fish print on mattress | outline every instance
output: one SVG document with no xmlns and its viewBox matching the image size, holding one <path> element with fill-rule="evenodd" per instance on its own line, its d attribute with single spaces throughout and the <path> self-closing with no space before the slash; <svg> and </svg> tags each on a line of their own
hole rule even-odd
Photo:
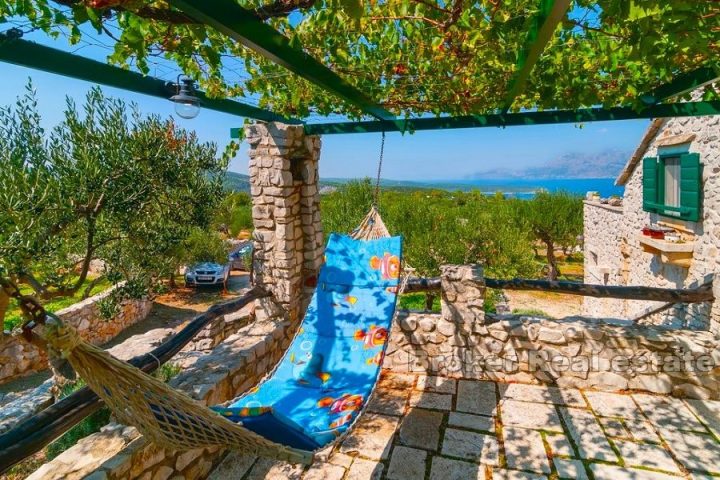
<svg viewBox="0 0 720 480">
<path fill-rule="evenodd" d="M 364 407 L 378 377 L 388 339 L 388 335 L 395 309 L 400 275 L 401 237 L 394 237 L 367 241 L 355 240 L 343 235 L 331 234 L 326 248 L 325 263 L 321 269 L 316 290 L 297 334 L 272 376 L 245 395 L 235 400 L 226 408 L 215 409 L 232 420 L 242 422 L 243 418 L 258 412 L 262 413 L 271 412 L 275 419 L 309 437 L 318 446 L 325 446 L 347 429 Z"/>
</svg>

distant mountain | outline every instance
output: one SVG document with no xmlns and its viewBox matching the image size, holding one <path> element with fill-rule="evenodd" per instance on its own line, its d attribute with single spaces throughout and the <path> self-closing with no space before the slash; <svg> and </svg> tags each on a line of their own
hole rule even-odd
<svg viewBox="0 0 720 480">
<path fill-rule="evenodd" d="M 564 179 L 587 178 L 615 178 L 625 165 L 630 156 L 630 152 L 614 149 L 610 149 L 594 154 L 580 152 L 568 153 L 548 162 L 541 166 L 516 169 L 499 168 L 476 173 L 470 176 L 471 179 Z"/>
<path fill-rule="evenodd" d="M 249 193 L 250 189 L 249 177 L 248 175 L 227 171 L 225 177 L 224 182 L 224 186 L 225 190 L 232 191 L 241 191 Z"/>
</svg>

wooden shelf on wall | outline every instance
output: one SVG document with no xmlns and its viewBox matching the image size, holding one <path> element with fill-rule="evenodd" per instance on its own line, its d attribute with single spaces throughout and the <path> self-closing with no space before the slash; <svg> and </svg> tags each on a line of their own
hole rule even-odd
<svg viewBox="0 0 720 480">
<path fill-rule="evenodd" d="M 688 242 L 678 243 L 652 238 L 641 234 L 637 237 L 643 251 L 657 255 L 659 255 L 662 262 L 686 268 L 690 267 L 693 255 L 694 247 L 694 242 Z"/>
</svg>

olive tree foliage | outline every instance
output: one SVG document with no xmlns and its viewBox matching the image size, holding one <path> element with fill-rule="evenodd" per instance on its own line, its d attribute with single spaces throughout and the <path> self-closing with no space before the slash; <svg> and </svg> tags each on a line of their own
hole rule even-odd
<svg viewBox="0 0 720 480">
<path fill-rule="evenodd" d="M 0 108 L 0 269 L 15 280 L 30 286 L 42 297 L 73 294 L 85 286 L 91 262 L 99 258 L 106 265 L 105 275 L 114 281 L 125 280 L 147 284 L 173 271 L 184 255 L 185 241 L 192 232 L 208 227 L 222 194 L 222 178 L 236 146 L 232 145 L 218 158 L 215 144 L 200 142 L 194 133 L 179 129 L 172 120 L 142 115 L 136 105 L 106 97 L 99 88 L 90 89 L 81 107 L 68 98 L 62 122 L 48 132 L 43 128 L 31 83 L 15 105 Z"/>
<path fill-rule="evenodd" d="M 232 237 L 236 237 L 242 230 L 253 230 L 252 211 L 252 201 L 250 195 L 245 192 L 240 192 L 230 191 L 226 193 L 216 211 L 215 222 L 217 230 L 221 231 Z"/>
<path fill-rule="evenodd" d="M 547 280 L 556 280 L 560 274 L 555 253 L 557 248 L 562 248 L 566 250 L 578 243 L 578 237 L 583 233 L 583 210 L 581 197 L 564 192 L 540 192 L 531 199 L 522 203 L 517 211 L 517 220 L 520 225 L 529 232 L 533 241 L 539 242 L 544 246 L 547 263 Z"/>
<path fill-rule="evenodd" d="M 407 191 L 385 191 L 381 196 L 380 209 L 384 222 L 392 234 L 404 237 L 403 254 L 406 265 L 415 269 L 414 274 L 420 276 L 437 276 L 440 272 L 439 267 L 444 264 L 481 263 L 488 275 L 501 277 L 530 276 L 535 274 L 537 270 L 534 260 L 529 235 L 516 220 L 517 200 L 507 199 L 501 196 L 488 196 L 478 192 L 448 192 L 429 190 Z M 358 182 L 350 182 L 339 187 L 337 191 L 322 197 L 321 205 L 324 231 L 329 232 L 349 232 L 356 227 L 372 203 L 372 183 L 368 179 Z M 427 299 L 430 306 L 433 299 L 430 295 Z"/>
<path fill-rule="evenodd" d="M 517 52 L 521 52 L 542 2 L 535 0 L 404 0 L 382 1 L 358 0 L 238 0 L 239 4 L 282 33 L 294 47 L 308 52 L 373 100 L 399 115 L 431 113 L 464 114 L 490 113 L 504 104 L 517 68 Z M 717 68 L 720 48 L 717 40 L 718 2 L 689 0 L 574 0 L 539 59 L 524 92 L 513 102 L 512 109 L 576 108 L 581 106 L 630 104 L 642 109 L 641 95 L 671 80 L 674 75 L 703 67 Z M 288 115 L 301 116 L 339 112 L 355 118 L 363 116 L 358 109 L 204 24 L 198 24 L 165 0 L 0 0 L 0 20 L 25 18 L 27 30 L 40 29 L 50 35 L 66 34 L 73 45 L 85 35 L 98 35 L 114 48 L 108 61 L 126 67 L 133 64 L 146 74 L 152 72 L 151 58 L 162 57 L 176 64 L 188 75 L 196 79 L 211 97 L 259 97 L 260 105 Z M 244 62 L 247 75 L 238 76 L 233 58 Z M 718 99 L 716 88 L 706 85 L 706 99 Z"/>
</svg>

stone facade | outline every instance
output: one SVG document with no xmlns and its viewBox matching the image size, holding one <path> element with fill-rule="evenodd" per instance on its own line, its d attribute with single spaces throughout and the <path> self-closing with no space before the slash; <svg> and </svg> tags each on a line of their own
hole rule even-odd
<svg viewBox="0 0 720 480">
<path fill-rule="evenodd" d="M 117 315 L 111 319 L 106 319 L 101 315 L 97 303 L 111 294 L 113 288 L 57 312 L 56 313 L 63 321 L 76 328 L 84 339 L 96 345 L 103 344 L 112 339 L 126 328 L 144 319 L 152 308 L 152 301 L 146 298 L 123 301 Z M 0 338 L 0 384 L 28 374 L 34 372 L 48 369 L 47 357 L 44 351 L 29 343 L 21 337 L 11 335 L 6 331 Z"/>
<path fill-rule="evenodd" d="M 693 288 L 709 282 L 720 270 L 720 175 L 720 115 L 703 117 L 673 118 L 654 121 L 638 149 L 618 180 L 625 188 L 622 207 L 615 208 L 586 201 L 584 208 L 585 232 L 585 282 L 612 285 L 640 285 L 665 288 Z M 664 148 L 675 148 L 686 145 L 689 152 L 699 153 L 703 169 L 701 218 L 698 222 L 685 221 L 643 211 L 642 158 L 655 156 Z M 660 255 L 645 252 L 638 239 L 642 228 L 652 223 L 659 223 L 676 229 L 688 242 L 693 244 L 692 259 L 688 268 L 665 262 Z M 678 305 L 662 314 L 649 318 L 646 322 L 678 328 L 709 329 L 714 333 L 720 333 L 720 302 L 683 305 Z M 608 317 L 635 318 L 662 305 L 662 302 L 596 299 L 585 297 L 582 314 L 594 317 Z M 714 281 L 715 296 L 720 298 L 720 282 Z"/>
<path fill-rule="evenodd" d="M 316 136 L 305 136 L 303 126 L 269 123 L 246 126 L 245 135 L 250 147 L 249 175 L 253 202 L 254 280 L 256 284 L 265 287 L 273 293 L 275 298 L 289 312 L 293 320 L 299 318 L 307 305 L 317 281 L 317 273 L 323 258 L 324 242 L 319 210 L 320 200 L 318 185 L 318 163 L 320 152 L 320 138 Z"/>
</svg>

